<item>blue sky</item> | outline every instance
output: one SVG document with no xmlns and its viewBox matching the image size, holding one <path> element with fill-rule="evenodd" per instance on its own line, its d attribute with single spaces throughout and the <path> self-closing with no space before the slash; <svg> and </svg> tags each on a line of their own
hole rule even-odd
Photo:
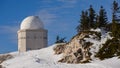
<svg viewBox="0 0 120 68">
<path fill-rule="evenodd" d="M 0 53 L 10 52 L 12 51 L 16 51 L 17 49 L 17 31 L 19 30 L 20 24 L 23 19 L 28 16 L 35 15 L 39 16 L 42 21 L 43 21 L 44 25 L 44 26 L 48 31 L 48 41 L 49 45 L 52 45 L 55 41 L 56 36 L 59 35 L 61 36 L 59 37 L 66 37 L 66 40 L 70 40 L 70 38 L 76 34 L 76 30 L 75 29 L 78 24 L 80 16 L 81 11 L 84 10 L 88 9 L 90 5 L 93 5 L 93 8 L 98 12 L 101 5 L 103 5 L 107 12 L 108 18 L 109 16 L 109 22 L 111 18 L 111 7 L 113 0 L 0 0 Z M 120 0 L 116 0 L 119 2 L 120 2 Z"/>
</svg>

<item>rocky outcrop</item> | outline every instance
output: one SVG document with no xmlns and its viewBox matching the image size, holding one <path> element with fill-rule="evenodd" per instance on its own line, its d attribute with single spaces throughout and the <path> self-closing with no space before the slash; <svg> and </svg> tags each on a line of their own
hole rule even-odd
<svg viewBox="0 0 120 68">
<path fill-rule="evenodd" d="M 1 64 L 0 67 L 1 68 L 3 68 Z"/>
<path fill-rule="evenodd" d="M 2 54 L 4 55 L 0 55 L 0 68 L 6 68 L 2 66 L 1 63 L 2 63 L 7 60 L 13 58 L 13 56 L 9 54 Z"/>
<path fill-rule="evenodd" d="M 5 55 L 0 55 L 0 64 L 6 60 L 13 58 L 13 56 L 9 54 L 3 54 Z"/>
<path fill-rule="evenodd" d="M 99 39 L 100 37 L 96 35 L 99 35 L 99 33 L 92 31 L 83 31 L 85 32 L 81 32 L 75 36 L 70 40 L 71 41 L 67 43 L 61 46 L 62 45 L 56 46 L 56 52 L 54 53 L 59 54 L 63 53 L 63 55 L 62 59 L 59 60 L 59 62 L 74 63 L 82 63 L 89 62 L 91 59 L 91 54 L 90 50 L 92 45 L 93 45 L 93 43 L 85 40 L 85 38 L 90 38 L 90 35 L 95 35 L 91 38 Z"/>
<path fill-rule="evenodd" d="M 53 49 L 56 55 L 57 53 L 57 55 L 63 53 L 65 49 L 65 44 L 67 43 L 57 43 L 55 47 Z"/>
</svg>

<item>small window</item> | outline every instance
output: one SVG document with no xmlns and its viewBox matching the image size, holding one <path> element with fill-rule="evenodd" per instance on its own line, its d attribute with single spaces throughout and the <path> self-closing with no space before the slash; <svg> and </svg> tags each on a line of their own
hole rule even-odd
<svg viewBox="0 0 120 68">
<path fill-rule="evenodd" d="M 27 48 L 27 50 L 33 50 L 31 48 Z"/>
<path fill-rule="evenodd" d="M 26 39 L 26 37 L 21 37 L 21 39 Z"/>
<path fill-rule="evenodd" d="M 47 37 L 44 37 L 44 39 L 47 39 Z"/>
</svg>

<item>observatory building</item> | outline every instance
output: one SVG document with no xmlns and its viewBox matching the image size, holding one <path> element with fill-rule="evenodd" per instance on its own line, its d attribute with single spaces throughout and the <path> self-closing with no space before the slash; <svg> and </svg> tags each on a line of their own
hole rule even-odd
<svg viewBox="0 0 120 68">
<path fill-rule="evenodd" d="M 47 30 L 44 29 L 44 26 L 42 22 L 39 18 L 38 16 L 30 16 L 26 18 L 22 21 L 22 22 L 20 26 L 20 29 L 18 31 L 18 51 L 21 52 L 25 52 L 29 50 L 34 50 L 42 48 L 47 46 Z"/>
</svg>

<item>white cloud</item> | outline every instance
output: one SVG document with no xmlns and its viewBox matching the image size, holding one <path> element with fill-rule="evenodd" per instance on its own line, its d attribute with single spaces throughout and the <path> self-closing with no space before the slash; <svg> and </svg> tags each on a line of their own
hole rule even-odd
<svg viewBox="0 0 120 68">
<path fill-rule="evenodd" d="M 19 27 L 17 26 L 0 26 L 1 32 L 2 33 L 16 33 Z"/>
<path fill-rule="evenodd" d="M 62 3 L 58 6 L 51 7 L 47 8 L 45 8 L 37 12 L 36 15 L 40 17 L 43 21 L 45 24 L 50 24 L 56 20 L 57 17 L 58 19 L 58 15 L 56 14 L 58 11 L 60 15 L 60 13 L 64 14 L 63 13 L 65 14 L 65 11 L 62 9 L 70 8 L 74 8 L 76 3 L 79 1 L 77 0 L 55 0 L 55 1 L 60 2 Z M 51 0 L 41 0 L 41 2 L 53 2 L 51 3 L 55 2 Z M 62 11 L 62 12 L 59 11 L 63 10 Z M 54 13 L 54 12 L 55 12 L 56 13 Z M 68 12 L 67 11 L 67 13 L 68 13 Z"/>
<path fill-rule="evenodd" d="M 45 25 L 48 25 L 54 22 L 55 20 L 56 22 L 57 15 L 55 14 L 53 14 L 49 12 L 48 12 L 47 8 L 46 11 L 44 8 L 42 11 L 41 9 L 38 13 L 37 11 L 37 16 L 39 16 L 41 20 L 42 20 Z"/>
</svg>

